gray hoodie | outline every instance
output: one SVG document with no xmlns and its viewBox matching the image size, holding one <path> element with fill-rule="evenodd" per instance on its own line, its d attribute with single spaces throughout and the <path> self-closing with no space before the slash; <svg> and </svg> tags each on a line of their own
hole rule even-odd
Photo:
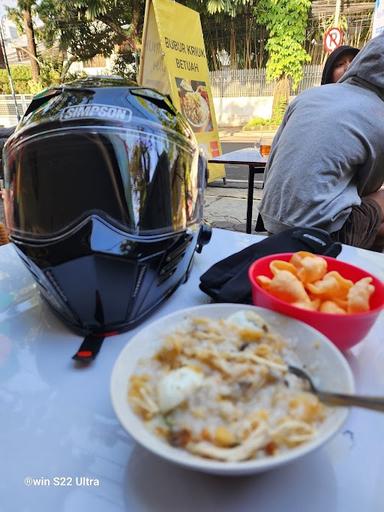
<svg viewBox="0 0 384 512">
<path fill-rule="evenodd" d="M 373 39 L 361 50 L 339 82 L 310 89 L 297 96 L 287 108 L 283 121 L 274 139 L 265 173 L 264 195 L 259 208 L 266 228 L 273 234 L 290 227 L 299 226 L 320 227 L 331 233 L 341 229 L 351 211 L 351 206 L 361 204 L 361 197 L 379 189 L 384 181 L 384 33 Z"/>
</svg>

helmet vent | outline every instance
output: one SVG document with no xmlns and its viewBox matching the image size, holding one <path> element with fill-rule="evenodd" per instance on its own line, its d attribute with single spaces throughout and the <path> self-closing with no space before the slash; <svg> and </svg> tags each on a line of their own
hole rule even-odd
<svg viewBox="0 0 384 512">
<path fill-rule="evenodd" d="M 164 282 L 172 276 L 177 269 L 178 264 L 184 257 L 186 253 L 188 247 L 192 239 L 192 236 L 187 236 L 180 242 L 175 245 L 165 256 L 163 260 L 162 264 L 159 269 L 158 286 Z"/>
<path fill-rule="evenodd" d="M 141 287 L 147 268 L 146 266 L 141 266 L 138 272 L 134 289 L 132 294 L 132 298 L 135 298 L 139 291 Z"/>
<path fill-rule="evenodd" d="M 162 284 L 164 282 L 171 277 L 176 270 L 176 268 L 177 262 L 176 262 L 171 269 L 166 272 L 162 272 L 158 279 L 158 285 Z"/>
</svg>

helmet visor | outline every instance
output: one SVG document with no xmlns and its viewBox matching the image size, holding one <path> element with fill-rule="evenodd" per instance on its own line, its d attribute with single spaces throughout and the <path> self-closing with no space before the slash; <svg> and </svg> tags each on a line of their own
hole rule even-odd
<svg viewBox="0 0 384 512">
<path fill-rule="evenodd" d="M 7 224 L 12 233 L 42 238 L 49 238 L 64 233 L 89 216 L 95 214 L 107 219 L 125 231 L 135 234 L 158 234 L 185 229 L 189 225 L 202 220 L 202 189 L 204 169 L 199 164 L 198 150 L 187 141 L 164 132 L 137 131 L 99 126 L 65 130 L 61 129 L 48 132 L 22 140 L 11 141 L 5 152 L 5 207 Z"/>
</svg>

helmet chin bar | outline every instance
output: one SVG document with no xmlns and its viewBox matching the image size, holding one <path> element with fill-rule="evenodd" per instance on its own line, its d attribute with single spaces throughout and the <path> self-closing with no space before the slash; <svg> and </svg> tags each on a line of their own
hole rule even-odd
<svg viewBox="0 0 384 512">
<path fill-rule="evenodd" d="M 86 335 L 81 345 L 71 359 L 82 365 L 91 363 L 96 357 L 101 347 L 105 337 L 116 334 L 120 331 L 111 331 L 102 333 L 93 333 Z M 185 245 L 181 244 L 176 251 L 169 253 L 165 260 L 165 264 L 160 271 L 161 280 L 168 276 L 169 278 L 172 274 L 172 260 L 182 257 L 184 251 Z M 212 230 L 211 226 L 207 224 L 202 224 L 197 237 L 196 252 L 201 253 L 204 246 L 209 243 L 212 235 Z M 132 249 L 132 240 L 127 239 L 120 243 L 120 249 L 128 254 Z M 99 316 L 99 320 L 104 321 L 103 311 L 101 305 L 100 296 L 96 305 L 95 316 Z M 184 276 L 183 283 L 188 280 L 192 264 L 192 258 L 191 258 Z M 140 287 L 140 279 L 136 287 Z"/>
<path fill-rule="evenodd" d="M 44 243 L 27 243 L 14 240 L 19 254 L 39 285 L 42 295 L 53 309 L 72 330 L 84 335 L 109 335 L 128 330 L 136 326 L 158 307 L 186 279 L 200 233 L 198 229 L 150 237 L 130 236 L 98 216 L 91 216 L 76 230 L 72 230 L 58 239 Z M 47 247 L 49 247 L 51 257 L 48 265 L 45 259 Z"/>
</svg>

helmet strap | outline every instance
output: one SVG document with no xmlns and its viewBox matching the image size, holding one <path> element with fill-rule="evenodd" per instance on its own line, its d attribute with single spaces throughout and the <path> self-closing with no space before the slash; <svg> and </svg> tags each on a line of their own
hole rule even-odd
<svg viewBox="0 0 384 512">
<path fill-rule="evenodd" d="M 71 358 L 84 364 L 87 364 L 93 361 L 96 357 L 98 353 L 105 338 L 104 334 L 99 335 L 95 334 L 88 334 L 84 339 L 76 354 Z"/>
</svg>

